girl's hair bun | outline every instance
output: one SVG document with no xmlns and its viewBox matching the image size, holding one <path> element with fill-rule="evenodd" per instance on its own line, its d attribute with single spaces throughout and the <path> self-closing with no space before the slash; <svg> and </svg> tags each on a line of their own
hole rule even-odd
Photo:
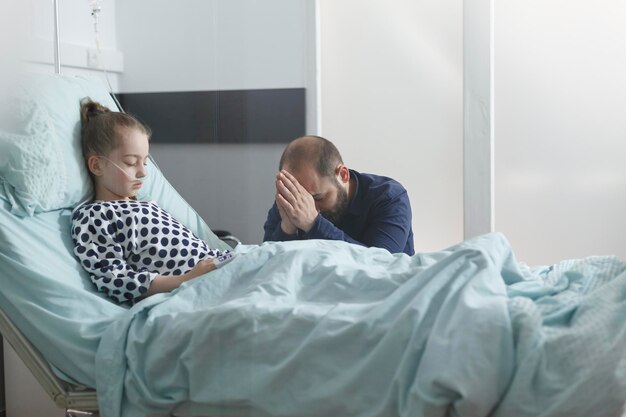
<svg viewBox="0 0 626 417">
<path fill-rule="evenodd" d="M 88 97 L 80 101 L 81 129 L 81 138 L 83 154 L 86 159 L 91 155 L 107 155 L 119 145 L 119 139 L 124 135 L 120 133 L 120 129 L 137 129 L 146 135 L 149 139 L 151 135 L 150 129 L 133 116 L 122 112 L 113 111 Z"/>
<path fill-rule="evenodd" d="M 87 97 L 81 101 L 81 123 L 83 126 L 96 117 L 104 113 L 110 112 L 110 110 L 106 107 L 97 102 L 93 101 L 91 98 Z"/>
</svg>

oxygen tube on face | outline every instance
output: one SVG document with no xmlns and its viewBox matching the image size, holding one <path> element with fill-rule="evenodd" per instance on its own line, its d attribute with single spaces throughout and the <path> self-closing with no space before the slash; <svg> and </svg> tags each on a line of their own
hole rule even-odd
<svg viewBox="0 0 626 417">
<path fill-rule="evenodd" d="M 134 181 L 142 180 L 142 181 L 146 178 L 147 174 L 147 170 L 145 175 L 141 177 L 134 177 L 126 172 L 126 171 L 108 157 L 101 155 L 98 157 L 106 159 L 108 161 L 125 174 L 125 175 L 129 180 Z"/>
</svg>

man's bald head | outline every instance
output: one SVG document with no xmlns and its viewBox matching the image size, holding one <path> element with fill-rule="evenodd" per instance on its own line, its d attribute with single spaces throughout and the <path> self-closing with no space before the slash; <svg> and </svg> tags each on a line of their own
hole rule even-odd
<svg viewBox="0 0 626 417">
<path fill-rule="evenodd" d="M 343 163 L 340 153 L 333 143 L 324 138 L 317 136 L 304 136 L 296 139 L 289 143 L 282 154 L 279 165 L 279 171 L 287 166 L 297 171 L 300 167 L 306 166 L 310 166 L 315 169 L 320 177 L 331 177 L 335 175 L 335 170 L 337 166 Z"/>
</svg>

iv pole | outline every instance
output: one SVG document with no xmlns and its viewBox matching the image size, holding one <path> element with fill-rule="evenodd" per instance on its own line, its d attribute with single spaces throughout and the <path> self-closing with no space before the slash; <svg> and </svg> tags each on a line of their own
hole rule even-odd
<svg viewBox="0 0 626 417">
<path fill-rule="evenodd" d="M 59 27 L 58 4 L 58 0 L 53 0 L 54 24 L 54 36 L 53 40 L 54 46 L 54 60 L 55 74 L 61 74 L 60 53 L 60 40 Z"/>
</svg>

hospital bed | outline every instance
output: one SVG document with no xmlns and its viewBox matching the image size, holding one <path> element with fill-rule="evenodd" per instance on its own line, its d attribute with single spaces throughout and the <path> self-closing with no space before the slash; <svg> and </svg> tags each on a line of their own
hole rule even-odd
<svg viewBox="0 0 626 417">
<path fill-rule="evenodd" d="M 30 74 L 24 84 L 30 89 L 24 94 L 37 96 L 35 107 L 23 108 L 35 122 L 21 131 L 0 133 L 0 152 L 6 159 L 0 158 L 4 170 L 23 169 L 32 170 L 32 175 L 57 175 L 62 177 L 58 182 L 41 184 L 45 189 L 30 190 L 22 183 L 15 189 L 8 178 L 0 178 L 0 223 L 3 227 L 0 231 L 0 279 L 26 279 L 29 267 L 22 264 L 26 272 L 22 277 L 17 270 L 8 270 L 21 260 L 28 262 L 14 251 L 23 241 L 23 234 L 36 233 L 42 228 L 42 223 L 36 220 L 38 211 L 48 211 L 42 216 L 49 216 L 44 222 L 56 223 L 62 220 L 64 224 L 45 238 L 32 242 L 34 249 L 41 254 L 50 245 L 62 246 L 69 250 L 68 217 L 69 209 L 88 196 L 91 190 L 81 166 L 81 159 L 77 139 L 79 116 L 76 100 L 89 96 L 113 109 L 117 106 L 99 80 L 86 78 Z M 42 353 L 19 329 L 19 324 L 34 319 L 18 305 L 12 305 L 11 296 L 8 286 L 4 285 L 0 296 L 0 332 L 56 404 L 66 410 L 67 416 L 97 414 L 98 406 L 93 381 L 90 387 L 77 383 L 60 372 L 56 372 Z M 169 184 L 151 158 L 150 177 L 142 197 L 158 198 L 162 205 L 188 221 L 194 231 L 214 247 L 225 249 L 234 247 L 242 242 L 229 231 L 219 230 L 219 238 Z M 77 276 L 81 272 L 79 263 L 62 271 Z M 20 157 L 29 158 L 32 163 L 24 167 L 18 167 Z M 66 195 L 60 198 L 50 197 L 50 190 Z M 40 347 L 49 341 L 34 337 Z M 75 187 L 73 191 L 63 190 L 61 184 Z M 14 147 L 15 142 L 24 142 L 18 147 Z M 51 131 L 57 133 L 56 138 L 50 135 Z M 38 141 L 36 135 L 42 136 Z M 128 307 L 118 307 L 122 310 Z"/>
<path fill-rule="evenodd" d="M 497 234 L 480 237 L 432 254 L 405 255 L 338 242 L 309 241 L 237 246 L 238 257 L 227 266 L 188 283 L 172 294 L 157 294 L 133 306 L 117 305 L 96 290 L 72 253 L 73 244 L 69 231 L 71 209 L 90 195 L 90 180 L 83 166 L 78 140 L 80 99 L 87 96 L 114 109 L 114 103 L 99 82 L 82 78 L 40 75 L 28 78 L 26 101 L 19 110 L 30 122 L 16 125 L 16 132 L 0 132 L 0 330 L 55 403 L 66 410 L 67 416 L 99 413 L 104 416 L 178 415 L 187 416 L 487 416 L 623 416 L 626 402 L 626 264 L 614 258 L 597 257 L 533 269 L 518 265 L 505 238 Z M 148 177 L 137 198 L 154 200 L 213 247 L 229 249 L 170 185 L 151 160 Z"/>
</svg>

